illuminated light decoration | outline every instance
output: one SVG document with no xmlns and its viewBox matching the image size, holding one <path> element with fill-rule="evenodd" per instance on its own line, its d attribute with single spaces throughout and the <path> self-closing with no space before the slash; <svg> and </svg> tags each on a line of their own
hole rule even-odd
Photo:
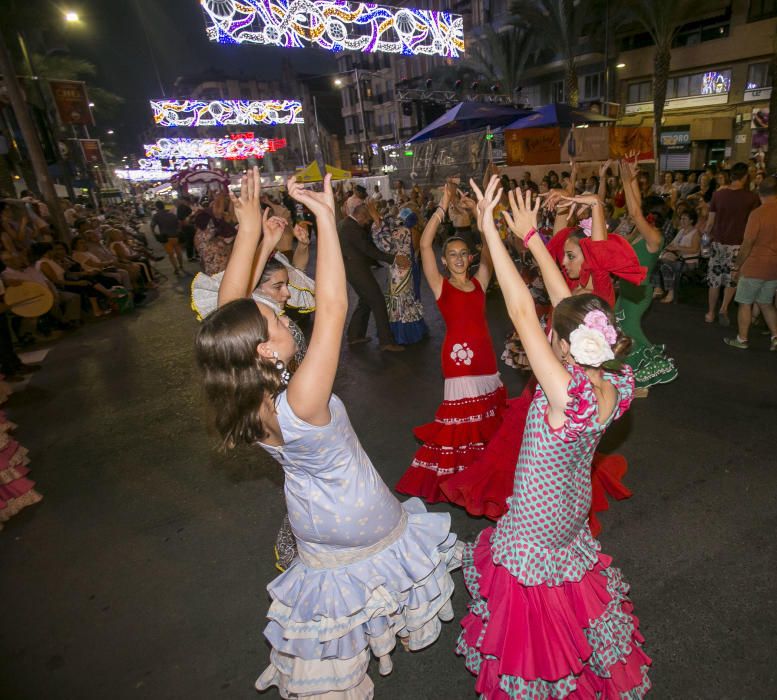
<svg viewBox="0 0 777 700">
<path fill-rule="evenodd" d="M 133 182 L 150 182 L 170 180 L 176 173 L 174 171 L 155 169 L 118 169 L 114 171 L 117 178 Z"/>
<path fill-rule="evenodd" d="M 730 89 L 730 76 L 713 71 L 703 74 L 701 93 L 703 95 L 718 95 L 727 94 Z"/>
<path fill-rule="evenodd" d="M 286 147 L 286 139 L 241 139 L 221 138 L 195 139 L 179 138 L 161 138 L 154 144 L 144 145 L 146 158 L 161 159 L 182 159 L 210 158 L 232 160 L 241 160 L 251 158 L 262 159 L 267 152 L 274 152 Z"/>
<path fill-rule="evenodd" d="M 206 19 L 208 37 L 211 41 L 236 44 L 262 44 L 290 48 L 312 46 L 335 52 L 350 51 L 412 55 L 434 55 L 457 59 L 464 50 L 462 16 L 446 12 L 401 8 L 342 0 L 200 0 Z"/>
<path fill-rule="evenodd" d="M 150 104 L 154 112 L 154 121 L 157 126 L 184 127 L 195 126 L 240 126 L 303 124 L 302 105 L 299 100 L 223 100 L 209 101 L 187 100 L 152 100 Z"/>
<path fill-rule="evenodd" d="M 207 166 L 209 162 L 207 158 L 171 159 L 168 164 L 164 164 L 160 159 L 143 158 L 138 160 L 138 165 L 140 169 L 145 170 L 172 171 L 178 171 L 201 165 Z"/>
</svg>

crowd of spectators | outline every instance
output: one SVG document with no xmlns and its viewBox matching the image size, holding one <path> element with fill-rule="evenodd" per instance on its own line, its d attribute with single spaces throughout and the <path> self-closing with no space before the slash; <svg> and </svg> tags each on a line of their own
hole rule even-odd
<svg viewBox="0 0 777 700">
<path fill-rule="evenodd" d="M 87 320 L 130 311 L 144 301 L 149 291 L 158 286 L 158 275 L 153 266 L 155 256 L 141 230 L 142 221 L 132 203 L 112 205 L 99 209 L 61 199 L 62 210 L 68 229 L 64 238 L 54 232 L 48 207 L 28 191 L 23 191 L 19 198 L 0 198 L 0 372 L 12 381 L 37 367 L 25 365 L 18 359 L 17 350 L 56 337 L 63 332 L 77 328 Z M 15 305 L 5 303 L 8 289 L 26 284 L 23 300 Z M 41 314 L 23 312 L 33 307 L 36 300 L 51 298 L 51 309 Z"/>
</svg>

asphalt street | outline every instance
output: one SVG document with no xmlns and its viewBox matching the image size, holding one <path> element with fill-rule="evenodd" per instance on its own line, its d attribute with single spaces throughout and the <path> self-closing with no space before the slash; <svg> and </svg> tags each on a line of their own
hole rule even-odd
<svg viewBox="0 0 777 700">
<path fill-rule="evenodd" d="M 190 700 L 278 698 L 274 689 L 259 697 L 252 685 L 267 663 L 269 649 L 262 636 L 268 602 L 265 586 L 276 574 L 271 548 L 284 511 L 281 468 L 259 449 L 241 449 L 226 457 L 219 454 L 208 426 L 191 350 L 197 323 L 189 308 L 188 281 L 171 277 L 158 299 L 134 314 L 89 325 L 58 342 L 26 389 L 11 397 L 7 407 L 21 443 L 30 449 L 32 474 L 45 501 L 14 518 L 0 535 L 0 699 L 5 700 Z M 777 467 L 775 451 L 777 353 L 768 353 L 768 338 L 755 333 L 750 351 L 738 351 L 722 344 L 728 329 L 705 324 L 699 299 L 679 305 L 655 305 L 645 322 L 649 336 L 667 346 L 681 369 L 677 382 L 651 390 L 606 437 L 605 448 L 626 454 L 633 497 L 603 514 L 602 546 L 625 573 L 653 662 L 653 699 L 732 699 L 777 697 L 774 630 L 777 626 Z M 442 396 L 439 350 L 444 330 L 428 291 L 424 293 L 431 338 L 399 355 L 381 354 L 376 343 L 343 352 L 335 389 L 344 401 L 361 441 L 385 480 L 392 486 L 407 467 L 415 448 L 411 428 L 431 419 Z M 474 681 L 454 652 L 458 623 L 446 624 L 436 645 L 420 653 L 394 652 L 394 674 L 382 679 L 372 666 L 377 699 L 474 699 Z M 497 291 L 488 298 L 493 337 L 499 352 L 509 324 Z M 454 508 L 435 505 L 434 510 L 452 510 L 454 531 L 467 540 L 488 524 Z M 526 376 L 501 365 L 511 396 L 519 393 Z M 455 611 L 462 618 L 468 598 L 460 573 L 456 573 Z"/>
</svg>

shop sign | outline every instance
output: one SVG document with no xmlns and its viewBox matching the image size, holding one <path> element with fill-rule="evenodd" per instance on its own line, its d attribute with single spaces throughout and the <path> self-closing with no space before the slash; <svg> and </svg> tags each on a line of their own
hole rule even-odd
<svg viewBox="0 0 777 700">
<path fill-rule="evenodd" d="M 660 144 L 662 152 L 689 152 L 691 144 L 690 126 L 683 129 L 669 130 L 662 130 L 660 136 Z"/>
<path fill-rule="evenodd" d="M 743 100 L 744 102 L 755 101 L 767 101 L 770 99 L 772 90 L 771 86 L 766 88 L 762 88 L 745 90 Z"/>
</svg>

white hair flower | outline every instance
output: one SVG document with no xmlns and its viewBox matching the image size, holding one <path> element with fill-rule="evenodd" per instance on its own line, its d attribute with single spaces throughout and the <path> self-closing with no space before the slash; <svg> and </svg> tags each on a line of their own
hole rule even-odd
<svg viewBox="0 0 777 700">
<path fill-rule="evenodd" d="M 598 367 L 605 362 L 614 359 L 614 354 L 610 344 L 601 330 L 581 325 L 570 334 L 570 353 L 577 363 L 592 367 Z"/>
</svg>

